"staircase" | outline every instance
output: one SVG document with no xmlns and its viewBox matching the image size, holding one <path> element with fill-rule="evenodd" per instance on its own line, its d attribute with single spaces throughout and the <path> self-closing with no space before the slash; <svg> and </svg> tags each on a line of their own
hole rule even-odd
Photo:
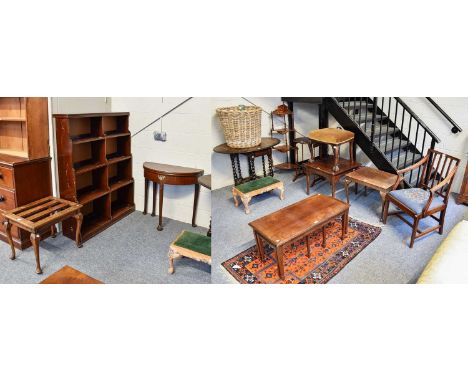
<svg viewBox="0 0 468 382">
<path fill-rule="evenodd" d="M 434 148 L 436 143 L 440 143 L 439 139 L 411 109 L 398 97 L 328 97 L 323 99 L 324 106 L 344 129 L 355 132 L 355 142 L 379 169 L 394 173 L 401 169 L 408 167 L 417 162 L 423 157 L 428 148 Z M 404 183 L 408 187 L 414 186 L 419 182 L 421 174 L 421 168 L 405 173 Z"/>
</svg>

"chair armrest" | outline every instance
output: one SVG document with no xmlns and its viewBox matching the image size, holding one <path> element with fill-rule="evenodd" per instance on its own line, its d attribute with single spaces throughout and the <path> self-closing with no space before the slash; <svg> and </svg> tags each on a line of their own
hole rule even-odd
<svg viewBox="0 0 468 382">
<path fill-rule="evenodd" d="M 397 173 L 401 175 L 406 173 L 407 172 L 417 168 L 424 164 L 428 159 L 429 157 L 427 156 L 425 157 L 416 163 L 404 169 L 398 170 Z"/>
<path fill-rule="evenodd" d="M 456 166 L 446 177 L 443 181 L 438 184 L 430 189 L 429 188 L 430 196 L 426 204 L 422 211 L 422 214 L 425 215 L 431 204 L 434 196 L 435 192 L 449 183 L 453 177 L 457 169 Z M 445 197 L 445 204 L 447 201 L 448 193 Z"/>
</svg>

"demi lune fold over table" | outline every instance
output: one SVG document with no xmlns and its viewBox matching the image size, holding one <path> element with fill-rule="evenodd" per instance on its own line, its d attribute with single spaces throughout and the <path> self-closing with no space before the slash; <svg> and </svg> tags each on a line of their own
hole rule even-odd
<svg viewBox="0 0 468 382">
<path fill-rule="evenodd" d="M 308 235 L 317 230 L 322 229 L 323 240 L 322 245 L 326 246 L 326 235 L 325 226 L 335 218 L 342 216 L 342 241 L 348 230 L 348 222 L 349 204 L 329 196 L 316 194 L 249 223 L 253 230 L 259 255 L 262 261 L 266 260 L 262 240 L 266 242 L 276 250 L 276 254 L 279 274 L 281 279 L 284 279 L 283 249 L 286 245 L 294 243 L 297 240 L 305 237 L 308 250 L 310 255 L 309 239 Z"/>
<path fill-rule="evenodd" d="M 157 188 L 159 184 L 159 223 L 157 228 L 158 232 L 163 230 L 162 220 L 163 210 L 164 185 L 194 185 L 195 189 L 192 222 L 192 226 L 196 228 L 196 216 L 200 189 L 199 178 L 204 174 L 204 170 L 200 169 L 164 164 L 159 163 L 145 162 L 143 165 L 144 169 L 145 187 L 145 195 L 144 210 L 143 214 L 147 215 L 148 191 L 150 182 L 153 182 L 153 205 L 152 216 L 155 216 Z"/>
</svg>

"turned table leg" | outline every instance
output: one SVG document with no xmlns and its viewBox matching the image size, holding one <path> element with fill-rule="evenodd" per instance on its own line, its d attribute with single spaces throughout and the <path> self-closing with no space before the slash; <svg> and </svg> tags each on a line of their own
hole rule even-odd
<svg viewBox="0 0 468 382">
<path fill-rule="evenodd" d="M 156 208 L 157 192 L 158 184 L 156 182 L 152 182 L 153 190 L 153 203 L 152 214 L 151 216 L 155 217 L 156 215 Z"/>
<path fill-rule="evenodd" d="M 16 258 L 15 248 L 13 242 L 11 231 L 12 226 L 10 222 L 8 221 L 6 221 L 2 224 L 4 224 L 8 240 L 9 243 L 11 248 L 11 254 L 10 258 L 11 260 L 15 260 Z"/>
<path fill-rule="evenodd" d="M 79 213 L 74 216 L 74 217 L 76 221 L 76 230 L 75 234 L 76 236 L 75 238 L 76 244 L 78 248 L 82 248 L 82 241 L 81 230 L 83 219 L 83 215 L 80 213 Z"/>
<path fill-rule="evenodd" d="M 36 262 L 36 273 L 38 274 L 42 274 L 42 271 L 40 263 L 39 246 L 40 241 L 41 237 L 39 234 L 35 233 L 31 233 L 30 238 L 34 251 Z"/>
<path fill-rule="evenodd" d="M 162 223 L 163 209 L 163 205 L 164 187 L 164 183 L 162 183 L 160 184 L 159 197 L 159 224 L 157 228 L 158 231 L 162 231 L 163 229 Z"/>
<path fill-rule="evenodd" d="M 148 196 L 149 180 L 145 178 L 145 185 L 144 202 L 144 209 L 143 214 L 145 215 L 147 214 Z"/>
<path fill-rule="evenodd" d="M 197 211 L 199 198 L 200 190 L 200 186 L 197 182 L 195 185 L 194 200 L 193 210 L 192 223 L 192 227 L 197 227 L 196 220 Z"/>
<path fill-rule="evenodd" d="M 339 159 L 339 146 L 333 146 L 334 162 L 334 164 L 332 170 L 335 172 L 339 170 L 339 165 L 338 167 Z"/>
</svg>

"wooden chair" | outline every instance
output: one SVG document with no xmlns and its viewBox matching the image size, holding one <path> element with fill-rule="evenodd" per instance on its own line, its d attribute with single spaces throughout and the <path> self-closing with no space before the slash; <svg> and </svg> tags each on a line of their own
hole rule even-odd
<svg viewBox="0 0 468 382">
<path fill-rule="evenodd" d="M 413 228 L 412 231 L 410 246 L 412 249 L 415 239 L 423 236 L 438 229 L 441 235 L 443 231 L 444 220 L 448 203 L 448 200 L 454 176 L 457 170 L 460 161 L 459 159 L 433 149 L 429 149 L 427 154 L 423 159 L 409 167 L 398 171 L 401 180 L 403 179 L 403 175 L 408 172 L 417 169 L 422 166 L 422 173 L 417 187 L 394 190 L 388 193 L 385 201 L 383 222 L 386 224 L 388 215 L 394 215 Z M 423 231 L 418 228 L 420 220 L 430 216 L 439 223 L 437 226 L 431 227 Z M 388 211 L 390 202 L 397 206 L 400 210 L 389 214 Z M 401 215 L 406 214 L 413 218 L 412 224 Z M 440 213 L 438 219 L 434 214 Z"/>
</svg>

